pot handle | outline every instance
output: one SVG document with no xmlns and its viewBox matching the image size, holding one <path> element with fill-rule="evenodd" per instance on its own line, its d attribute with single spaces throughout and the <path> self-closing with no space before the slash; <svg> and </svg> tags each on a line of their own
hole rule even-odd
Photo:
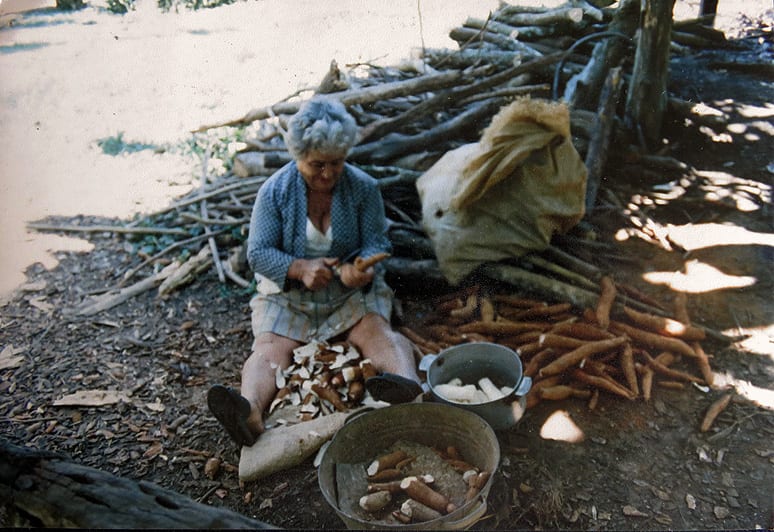
<svg viewBox="0 0 774 532">
<path fill-rule="evenodd" d="M 514 392 L 516 396 L 523 396 L 527 394 L 531 387 L 532 383 L 532 379 L 528 376 L 524 376 L 519 384 L 519 385 L 515 392 Z"/>
<path fill-rule="evenodd" d="M 418 367 L 420 371 L 426 372 L 438 356 L 437 354 L 426 354 L 420 359 Z"/>
</svg>

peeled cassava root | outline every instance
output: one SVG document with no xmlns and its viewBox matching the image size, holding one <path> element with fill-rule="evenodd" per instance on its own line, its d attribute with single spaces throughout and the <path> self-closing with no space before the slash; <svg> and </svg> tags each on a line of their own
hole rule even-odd
<svg viewBox="0 0 774 532">
<path fill-rule="evenodd" d="M 478 380 L 477 384 L 463 384 L 462 380 L 458 378 L 453 379 L 446 383 L 439 384 L 433 387 L 433 390 L 441 397 L 451 402 L 466 404 L 480 404 L 498 400 L 507 396 L 513 391 L 513 387 L 504 386 L 498 388 L 487 376 Z"/>
<path fill-rule="evenodd" d="M 359 500 L 360 508 L 372 514 L 373 518 L 388 524 L 406 524 L 423 522 L 436 519 L 456 510 L 460 505 L 472 500 L 483 490 L 493 472 L 481 471 L 474 465 L 468 462 L 454 446 L 443 448 L 433 448 L 411 443 L 401 443 L 375 457 L 366 466 L 367 491 Z M 428 468 L 442 477 L 443 481 L 436 479 L 434 475 L 423 471 Z M 404 448 L 417 450 L 420 456 L 414 456 L 411 450 L 407 452 Z M 385 473 L 391 476 L 389 480 L 382 480 Z"/>
</svg>

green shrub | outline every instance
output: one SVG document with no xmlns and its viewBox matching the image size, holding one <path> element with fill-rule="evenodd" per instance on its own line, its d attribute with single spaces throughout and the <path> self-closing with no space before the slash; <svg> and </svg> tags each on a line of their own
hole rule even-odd
<svg viewBox="0 0 774 532">
<path fill-rule="evenodd" d="M 56 5 L 57 9 L 64 10 L 75 10 L 84 8 L 86 4 L 83 0 L 56 0 Z"/>
<path fill-rule="evenodd" d="M 108 10 L 113 13 L 120 14 L 124 14 L 131 10 L 134 10 L 134 6 L 135 0 L 107 0 Z"/>
<path fill-rule="evenodd" d="M 190 10 L 195 10 L 207 8 L 212 8 L 235 3 L 238 0 L 158 0 L 158 7 L 164 11 L 169 11 L 173 10 L 178 11 L 181 7 Z"/>
</svg>

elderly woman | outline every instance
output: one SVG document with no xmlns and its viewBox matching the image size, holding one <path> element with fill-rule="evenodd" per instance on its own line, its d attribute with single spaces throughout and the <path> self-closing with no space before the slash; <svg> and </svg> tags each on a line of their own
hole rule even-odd
<svg viewBox="0 0 774 532">
<path fill-rule="evenodd" d="M 240 445 L 252 445 L 263 430 L 263 412 L 276 394 L 275 367 L 289 367 L 294 349 L 311 341 L 344 338 L 374 364 L 382 374 L 367 381 L 365 386 L 375 398 L 394 403 L 411 401 L 421 392 L 410 342 L 391 328 L 392 292 L 384 280 L 383 266 L 379 263 L 362 272 L 347 260 L 355 256 L 367 257 L 390 250 L 383 203 L 376 181 L 364 172 L 346 163 L 347 154 L 356 142 L 357 126 L 342 104 L 334 100 L 317 97 L 304 104 L 289 122 L 285 140 L 293 161 L 272 175 L 259 190 L 251 216 L 247 256 L 258 281 L 257 293 L 251 301 L 254 341 L 251 354 L 243 366 L 240 392 L 217 384 L 208 393 L 208 407 L 233 439 Z"/>
</svg>

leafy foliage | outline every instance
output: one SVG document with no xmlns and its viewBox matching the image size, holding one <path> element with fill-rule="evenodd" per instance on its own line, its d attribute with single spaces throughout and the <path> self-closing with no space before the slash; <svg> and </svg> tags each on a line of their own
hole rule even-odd
<svg viewBox="0 0 774 532">
<path fill-rule="evenodd" d="M 85 4 L 84 0 L 57 0 L 56 5 L 57 9 L 64 10 L 76 10 L 84 8 L 86 4 Z"/>
<path fill-rule="evenodd" d="M 115 136 L 107 137 L 97 140 L 97 144 L 105 154 L 115 156 L 124 153 L 132 153 L 148 149 L 159 150 L 160 148 L 156 145 L 139 142 L 126 142 L 123 137 L 123 132 L 119 132 Z"/>
<path fill-rule="evenodd" d="M 212 8 L 235 3 L 238 0 L 158 0 L 158 7 L 164 11 L 169 11 L 173 10 L 177 12 L 182 7 L 189 10 L 196 10 L 206 8 Z"/>
<path fill-rule="evenodd" d="M 135 0 L 107 0 L 107 5 L 110 12 L 118 14 L 122 14 L 126 13 L 131 10 L 134 10 L 135 4 Z"/>
</svg>

